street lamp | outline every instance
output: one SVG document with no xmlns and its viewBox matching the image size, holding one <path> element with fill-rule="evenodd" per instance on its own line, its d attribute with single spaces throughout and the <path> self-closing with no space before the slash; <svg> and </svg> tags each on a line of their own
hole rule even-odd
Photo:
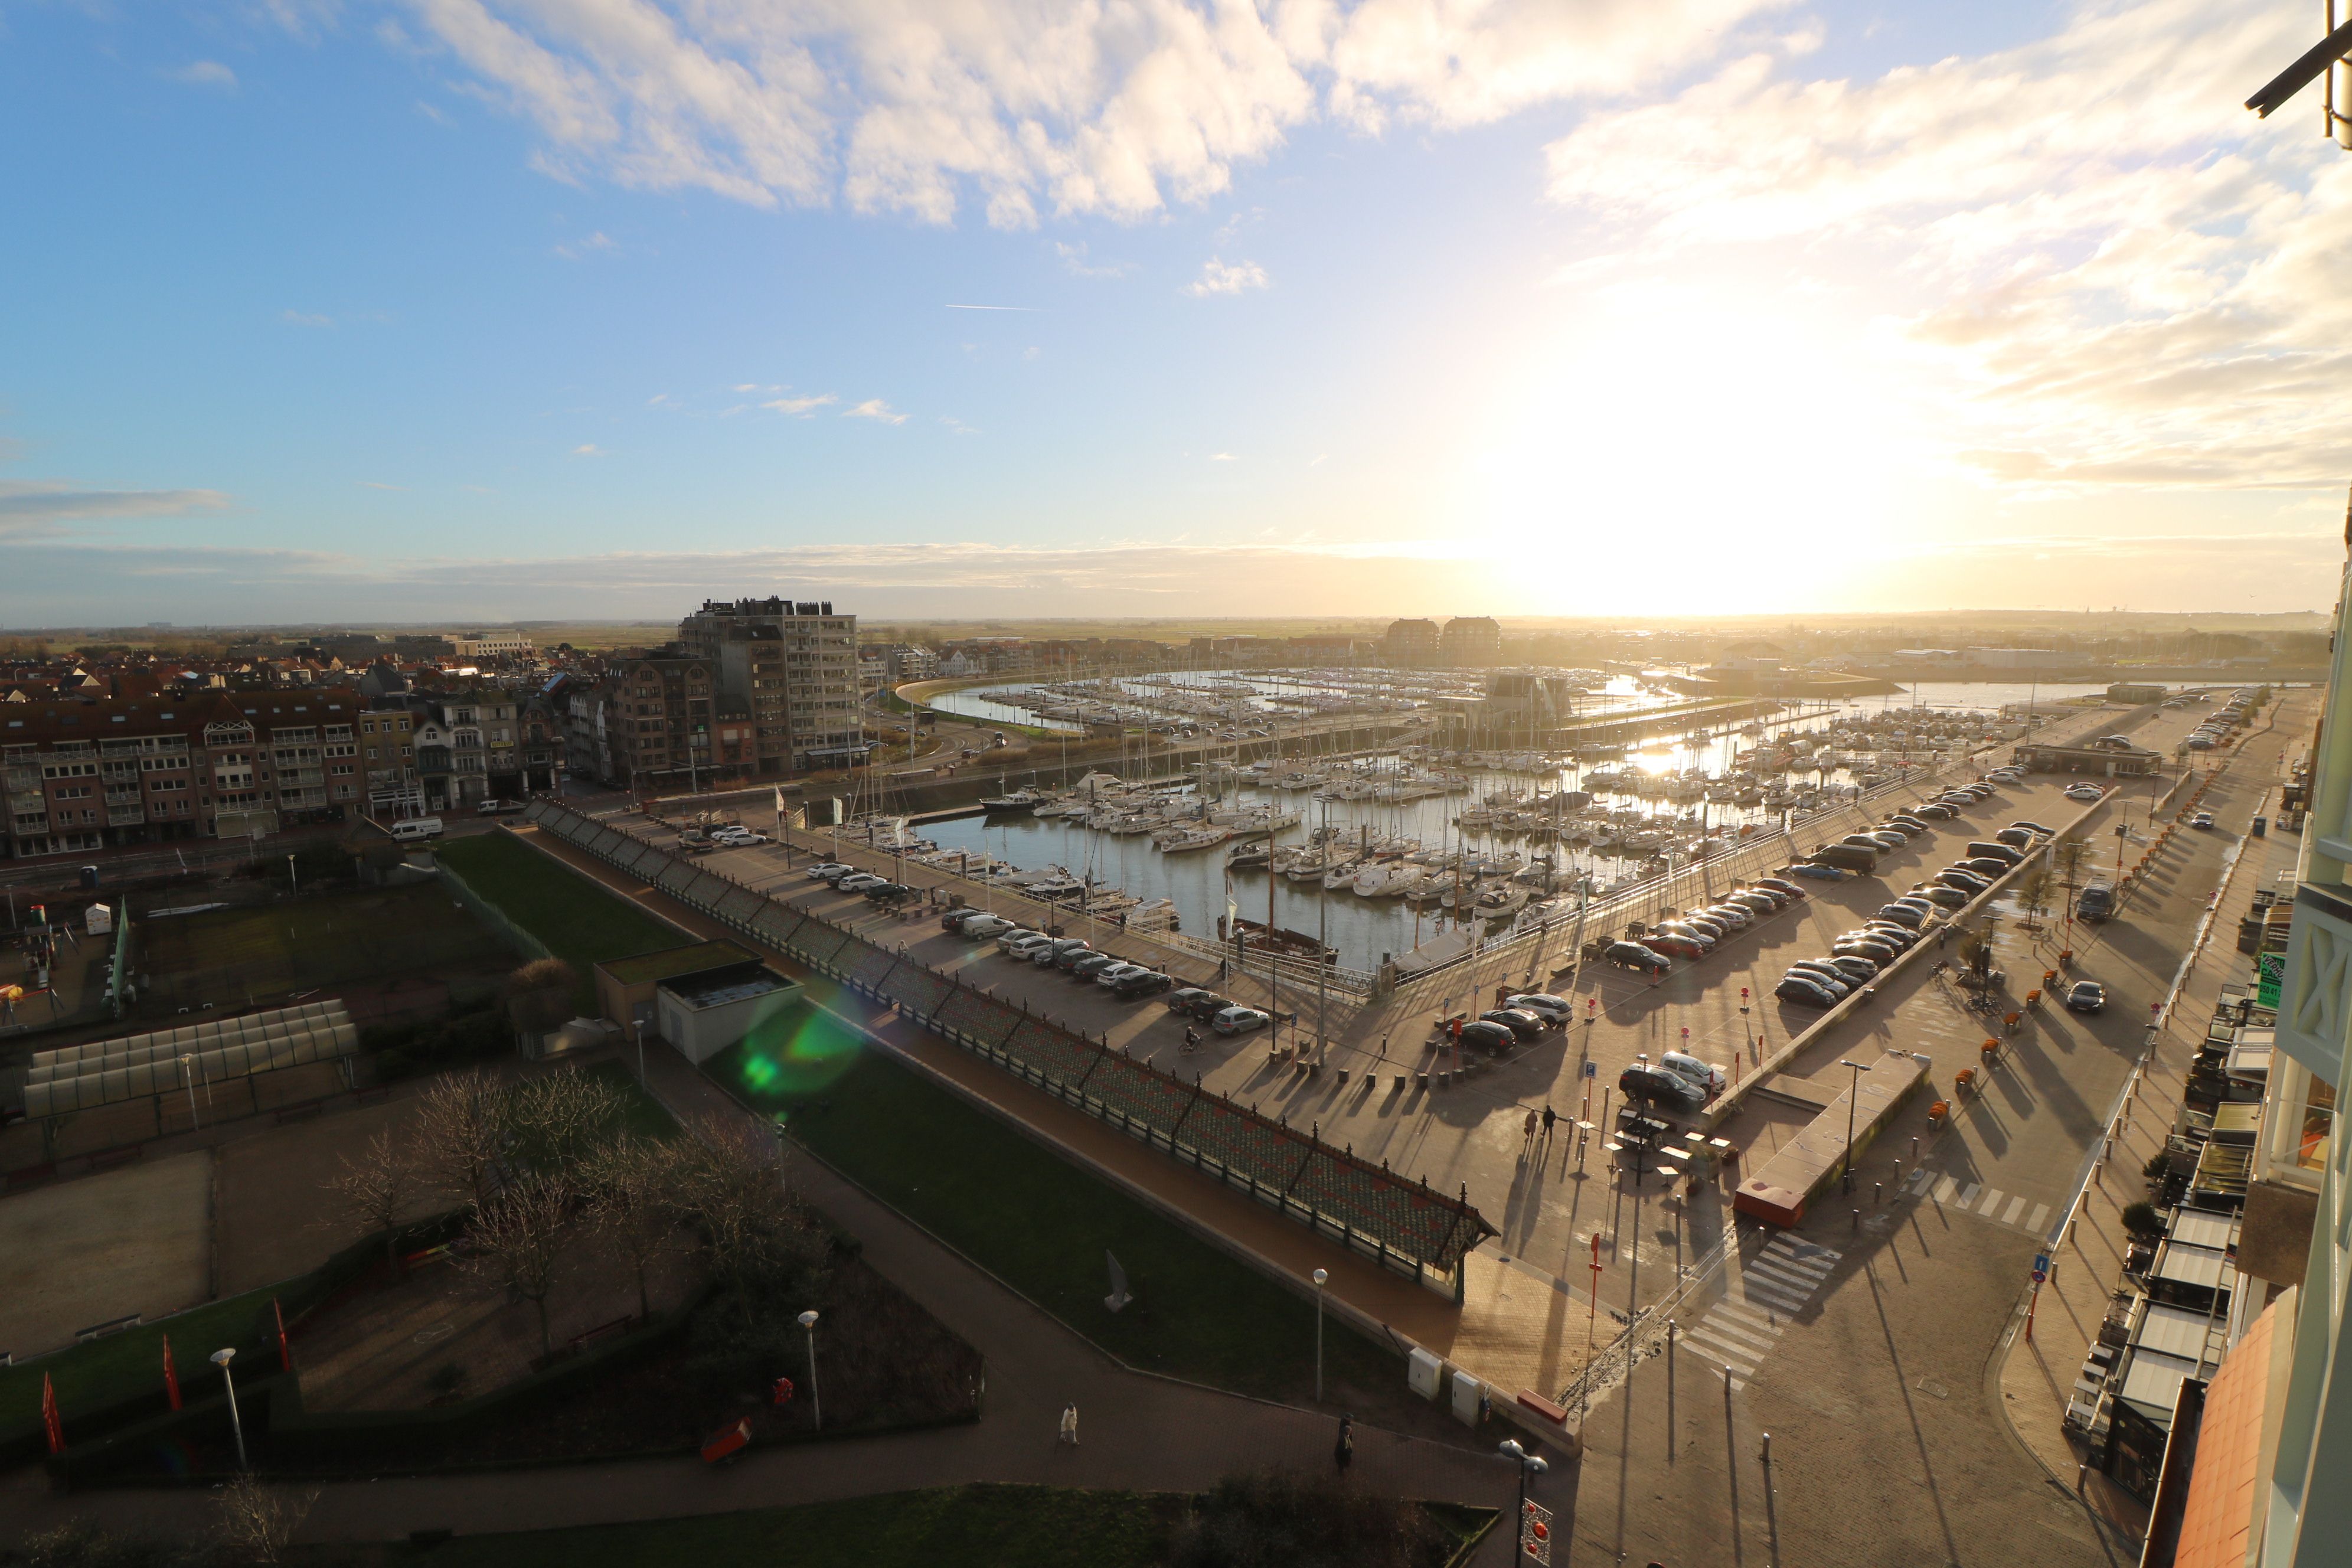
<svg viewBox="0 0 2352 1568">
<path fill-rule="evenodd" d="M 807 1334 L 809 1374 L 811 1394 L 816 1429 L 822 1431 L 822 1415 L 821 1394 L 818 1387 L 814 1348 L 814 1329 L 820 1313 L 811 1309 L 799 1314 L 797 1320 Z"/>
<path fill-rule="evenodd" d="M 192 1130 L 201 1130 L 194 1091 L 194 1066 L 195 1058 L 192 1054 L 183 1054 L 179 1058 L 191 1111 Z"/>
<path fill-rule="evenodd" d="M 1845 1142 L 1843 1188 L 1848 1193 L 1853 1192 L 1853 1181 L 1852 1168 L 1855 1112 L 1858 1097 L 1859 1072 L 1865 1070 L 1864 1065 L 1842 1058 L 1837 1064 L 1853 1069 L 1853 1075 L 1849 1092 L 1849 1120 Z"/>
<path fill-rule="evenodd" d="M 1547 1462 L 1539 1457 L 1529 1454 L 1517 1439 L 1507 1439 L 1498 1445 L 1498 1452 L 1514 1462 L 1517 1472 L 1517 1505 L 1514 1518 L 1514 1563 L 1522 1561 L 1528 1554 L 1526 1551 L 1527 1486 L 1529 1476 L 1542 1474 L 1548 1468 Z"/>
<path fill-rule="evenodd" d="M 1316 1290 L 1317 1315 L 1316 1325 L 1315 1398 L 1318 1404 L 1324 1398 L 1323 1355 L 1324 1288 L 1328 1279 L 1328 1271 L 1318 1267 L 1311 1273 Z"/>
<path fill-rule="evenodd" d="M 214 1352 L 210 1359 L 222 1372 L 226 1391 L 240 1472 L 249 1469 L 230 1366 L 236 1353 L 233 1348 L 223 1348 Z"/>
</svg>

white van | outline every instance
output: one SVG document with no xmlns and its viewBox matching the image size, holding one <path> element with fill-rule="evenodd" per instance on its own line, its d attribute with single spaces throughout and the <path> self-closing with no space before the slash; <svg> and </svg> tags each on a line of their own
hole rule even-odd
<svg viewBox="0 0 2352 1568">
<path fill-rule="evenodd" d="M 443 820 L 436 816 L 400 820 L 390 826 L 390 836 L 396 841 L 413 841 L 435 838 L 442 836 L 444 829 Z"/>
</svg>

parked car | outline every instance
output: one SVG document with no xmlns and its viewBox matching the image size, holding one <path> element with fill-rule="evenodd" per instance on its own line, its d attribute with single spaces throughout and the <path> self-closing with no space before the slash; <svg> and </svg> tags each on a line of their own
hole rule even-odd
<svg viewBox="0 0 2352 1568">
<path fill-rule="evenodd" d="M 2000 861 L 2004 867 L 2014 867 L 2024 858 L 2023 853 L 2014 846 L 1997 840 L 1970 842 L 1966 847 L 1967 856 L 1973 858 L 1988 858 Z"/>
<path fill-rule="evenodd" d="M 1707 1091 L 1710 1100 L 1727 1087 L 1727 1079 L 1722 1066 L 1708 1063 L 1685 1052 L 1669 1050 L 1661 1055 L 1659 1066 L 1696 1083 Z"/>
<path fill-rule="evenodd" d="M 1892 829 L 1881 829 L 1864 835 L 1890 849 L 1902 848 L 1908 845 L 1908 836 L 1899 831 Z"/>
<path fill-rule="evenodd" d="M 1121 965 L 1123 961 L 1109 953 L 1096 952 L 1084 955 L 1064 966 L 1073 977 L 1091 980 L 1108 970 Z"/>
<path fill-rule="evenodd" d="M 1732 928 L 1727 921 L 1719 921 L 1703 913 L 1692 913 L 1680 917 L 1669 925 L 1686 928 L 1718 944 L 1732 933 Z"/>
<path fill-rule="evenodd" d="M 1203 991 L 1200 993 L 1181 1009 L 1174 1009 L 1171 1002 L 1171 1010 L 1180 1010 L 1190 1016 L 1205 1021 L 1213 1018 L 1217 1014 L 1237 1005 L 1234 1002 L 1217 994 Z"/>
<path fill-rule="evenodd" d="M 2211 813 L 2200 811 L 2194 815 L 2189 824 L 2192 828 L 2201 830 L 2210 830 L 2214 828 L 2215 822 Z"/>
<path fill-rule="evenodd" d="M 1481 1021 L 1504 1026 L 1519 1040 L 1533 1040 L 1540 1037 L 1546 1028 L 1543 1019 L 1532 1011 L 1509 1007 L 1491 1010 L 1480 1015 Z"/>
<path fill-rule="evenodd" d="M 1776 896 L 1761 890 L 1751 889 L 1728 894 L 1723 902 L 1750 910 L 1759 916 L 1767 916 L 1777 913 L 1780 908 L 1782 900 Z"/>
<path fill-rule="evenodd" d="M 1215 994 L 1206 988 L 1187 986 L 1172 990 L 1165 998 L 1165 1005 L 1171 1013 L 1189 1014 L 1197 1000 Z"/>
<path fill-rule="evenodd" d="M 863 892 L 870 888 L 887 885 L 887 879 L 869 873 L 856 872 L 849 876 L 835 879 L 833 884 L 837 890 L 845 892 Z"/>
<path fill-rule="evenodd" d="M 1029 931 L 1017 931 L 999 937 L 999 952 L 1016 961 L 1026 962 L 1034 952 L 1050 947 L 1054 939 L 1040 932 Z"/>
<path fill-rule="evenodd" d="M 1660 936 L 1689 944 L 1690 951 L 1682 956 L 1699 957 L 1713 950 L 1721 939 L 1687 921 L 1661 922 L 1654 936 L 1644 940 L 1647 945 L 1658 946 Z M 1676 950 L 1661 946 L 1660 950 L 1674 953 Z"/>
<path fill-rule="evenodd" d="M 1880 917 L 1908 926 L 1916 931 L 1926 922 L 1927 911 L 1917 904 L 1891 902 L 1881 907 L 1877 912 Z"/>
<path fill-rule="evenodd" d="M 2068 990 L 2065 1004 L 2069 1010 L 2091 1013 L 2103 1012 L 2106 998 L 2104 986 L 2097 981 L 2084 980 L 2074 983 Z"/>
<path fill-rule="evenodd" d="M 1507 998 L 1507 1006 L 1533 1012 L 1549 1023 L 1557 1025 L 1565 1024 L 1573 1015 L 1573 1003 L 1569 999 L 1551 994 L 1531 993 L 1513 994 Z"/>
<path fill-rule="evenodd" d="M 1654 950 L 1635 942 L 1620 940 L 1609 943 L 1600 955 L 1602 963 L 1648 974 L 1662 974 L 1671 970 L 1671 959 Z"/>
<path fill-rule="evenodd" d="M 1805 895 L 1802 889 L 1794 883 L 1778 877 L 1765 877 L 1759 879 L 1757 885 L 1761 888 L 1783 894 L 1790 900 L 1802 899 Z"/>
<path fill-rule="evenodd" d="M 2054 837 L 2054 830 L 2037 822 L 2028 819 L 2021 819 L 2009 826 L 2025 829 L 2037 836 L 2046 837 Z"/>
<path fill-rule="evenodd" d="M 1695 959 L 1703 957 L 1712 944 L 1693 934 L 1666 931 L 1662 928 L 1644 936 L 1641 944 L 1673 958 Z"/>
<path fill-rule="evenodd" d="M 1015 923 L 1002 917 L 990 914 L 983 914 L 977 919 L 966 921 L 958 930 L 958 933 L 967 939 L 976 941 L 990 940 L 1019 929 Z"/>
<path fill-rule="evenodd" d="M 1914 808 L 1913 815 L 1930 821 L 1948 821 L 1958 814 L 1953 805 L 1937 802 L 1931 802 Z"/>
<path fill-rule="evenodd" d="M 1800 862 L 1783 868 L 1789 875 L 1819 880 L 1842 880 L 1853 873 L 1832 865 L 1817 862 Z"/>
<path fill-rule="evenodd" d="M 1985 877 L 1989 881 L 2004 874 L 2010 868 L 2002 862 L 1990 857 L 1976 857 L 1955 862 L 1955 868 L 1969 871 Z"/>
<path fill-rule="evenodd" d="M 1779 1000 L 1820 1007 L 1833 1005 L 1837 999 L 1825 985 L 1814 977 L 1798 973 L 1791 973 L 1783 977 L 1775 987 L 1774 994 Z"/>
<path fill-rule="evenodd" d="M 2105 792 L 2098 786 L 2087 784 L 2070 786 L 2064 793 L 2066 798 L 2080 802 L 2095 802 L 2103 798 Z M 2195 744 L 2193 738 L 2190 744 Z"/>
<path fill-rule="evenodd" d="M 1936 883 L 1948 889 L 1955 889 L 1970 897 L 1987 891 L 1990 884 L 1989 880 L 1969 870 L 1948 868 L 1937 874 L 1934 879 Z"/>
<path fill-rule="evenodd" d="M 1236 1036 L 1264 1027 L 1270 1022 L 1270 1016 L 1263 1010 L 1238 1005 L 1223 1008 L 1210 1018 L 1211 1028 L 1222 1036 Z"/>
<path fill-rule="evenodd" d="M 1483 1049 L 1492 1055 L 1497 1055 L 1516 1045 L 1517 1037 L 1514 1031 L 1505 1025 L 1481 1018 L 1464 1021 L 1456 1039 L 1461 1047 Z"/>
<path fill-rule="evenodd" d="M 1110 963 L 1096 968 L 1088 977 L 1107 988 L 1115 984 L 1117 980 L 1131 973 L 1150 973 L 1148 966 L 1134 963 L 1130 962 L 1115 960 Z"/>
<path fill-rule="evenodd" d="M 810 879 L 831 882 L 848 875 L 854 874 L 856 868 L 847 864 L 827 862 L 818 864 L 809 868 L 806 874 Z"/>
<path fill-rule="evenodd" d="M 1114 994 L 1123 999 L 1134 999 L 1170 990 L 1174 984 L 1172 977 L 1163 973 L 1143 970 L 1139 973 L 1128 974 L 1108 984 Z"/>
<path fill-rule="evenodd" d="M 1825 963 L 1817 963 L 1811 961 L 1801 961 L 1790 965 L 1786 973 L 1790 975 L 1800 975 L 1812 980 L 1834 997 L 1843 997 L 1855 988 L 1846 977 Z"/>
<path fill-rule="evenodd" d="M 2032 847 L 2035 836 L 2031 830 L 2018 826 L 2011 826 L 1997 831 L 1993 836 L 1994 840 L 2010 845 L 2021 850 Z"/>
<path fill-rule="evenodd" d="M 1914 837 L 1923 835 L 1931 831 L 1928 824 L 1915 816 L 1907 814 L 1899 814 L 1889 818 L 1885 825 L 1889 828 Z"/>
<path fill-rule="evenodd" d="M 1054 967 L 1061 964 L 1064 954 L 1075 952 L 1091 951 L 1091 944 L 1083 939 L 1074 938 L 1052 938 L 1045 945 L 1031 951 L 1030 962 L 1040 967 Z"/>
<path fill-rule="evenodd" d="M 478 804 L 478 814 L 483 816 L 496 816 L 520 813 L 526 809 L 525 803 L 517 800 L 495 798 L 488 798 Z"/>
<path fill-rule="evenodd" d="M 1692 1080 L 1663 1068 L 1634 1066 L 1622 1070 L 1618 1084 L 1619 1091 L 1631 1102 L 1664 1106 L 1685 1111 L 1702 1110 L 1707 1099 L 1706 1091 Z"/>
<path fill-rule="evenodd" d="M 1833 954 L 1827 962 L 1842 974 L 1855 982 L 1866 982 L 1875 977 L 1881 966 L 1867 957 L 1850 954 Z"/>
<path fill-rule="evenodd" d="M 940 923 L 942 930 L 949 931 L 959 931 L 963 925 L 982 916 L 985 912 L 979 908 L 968 906 L 959 906 L 950 909 L 941 915 Z"/>
<path fill-rule="evenodd" d="M 1941 908 L 1954 910 L 1965 907 L 1970 900 L 1972 895 L 1962 889 L 1938 881 L 1916 886 L 1907 896 L 1925 899 Z"/>
<path fill-rule="evenodd" d="M 895 904 L 919 896 L 919 890 L 911 886 L 891 882 L 882 879 L 877 884 L 858 889 L 868 900 L 877 904 Z"/>
<path fill-rule="evenodd" d="M 1744 907 L 1725 903 L 1710 906 L 1700 912 L 1706 918 L 1724 925 L 1732 931 L 1743 930 L 1755 921 L 1756 912 Z"/>
</svg>

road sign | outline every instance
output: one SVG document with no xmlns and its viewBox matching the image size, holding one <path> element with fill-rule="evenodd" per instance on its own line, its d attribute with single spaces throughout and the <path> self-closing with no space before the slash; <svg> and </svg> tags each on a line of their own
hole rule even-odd
<svg viewBox="0 0 2352 1568">
<path fill-rule="evenodd" d="M 2037 1268 L 2032 1274 L 2032 1282 L 2037 1285 L 2044 1283 L 2047 1277 L 2044 1270 Z"/>
<path fill-rule="evenodd" d="M 1588 1059 L 1584 1065 L 1584 1076 L 1589 1079 L 1597 1078 L 1597 1062 Z"/>
<path fill-rule="evenodd" d="M 2046 1274 L 2050 1265 L 2050 1256 L 2045 1253 L 2036 1254 L 2032 1268 L 2037 1279 Z"/>
<path fill-rule="evenodd" d="M 1549 1565 L 1553 1515 L 1550 1510 L 1529 1500 L 1523 1504 L 1520 1534 L 1520 1549 L 1523 1555 L 1540 1564 Z"/>
</svg>

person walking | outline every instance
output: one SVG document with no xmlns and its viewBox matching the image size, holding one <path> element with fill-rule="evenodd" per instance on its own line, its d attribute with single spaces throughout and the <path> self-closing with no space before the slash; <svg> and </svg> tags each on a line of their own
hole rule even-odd
<svg viewBox="0 0 2352 1568">
<path fill-rule="evenodd" d="M 1535 1143 L 1538 1126 L 1538 1115 L 1532 1108 L 1526 1111 L 1523 1122 L 1523 1145 L 1531 1147 Z"/>
<path fill-rule="evenodd" d="M 1078 1427 L 1078 1417 L 1076 1405 L 1073 1402 L 1066 1405 L 1061 1416 L 1057 1443 L 1066 1443 L 1074 1447 L 1079 1445 Z"/>
<path fill-rule="evenodd" d="M 1555 1110 L 1547 1102 L 1542 1110 L 1541 1117 L 1543 1141 L 1548 1144 L 1553 1134 L 1557 1119 Z"/>
<path fill-rule="evenodd" d="M 1334 1456 L 1335 1467 L 1344 1473 L 1353 1461 L 1352 1414 L 1343 1414 L 1340 1418 L 1335 1444 Z"/>
</svg>

